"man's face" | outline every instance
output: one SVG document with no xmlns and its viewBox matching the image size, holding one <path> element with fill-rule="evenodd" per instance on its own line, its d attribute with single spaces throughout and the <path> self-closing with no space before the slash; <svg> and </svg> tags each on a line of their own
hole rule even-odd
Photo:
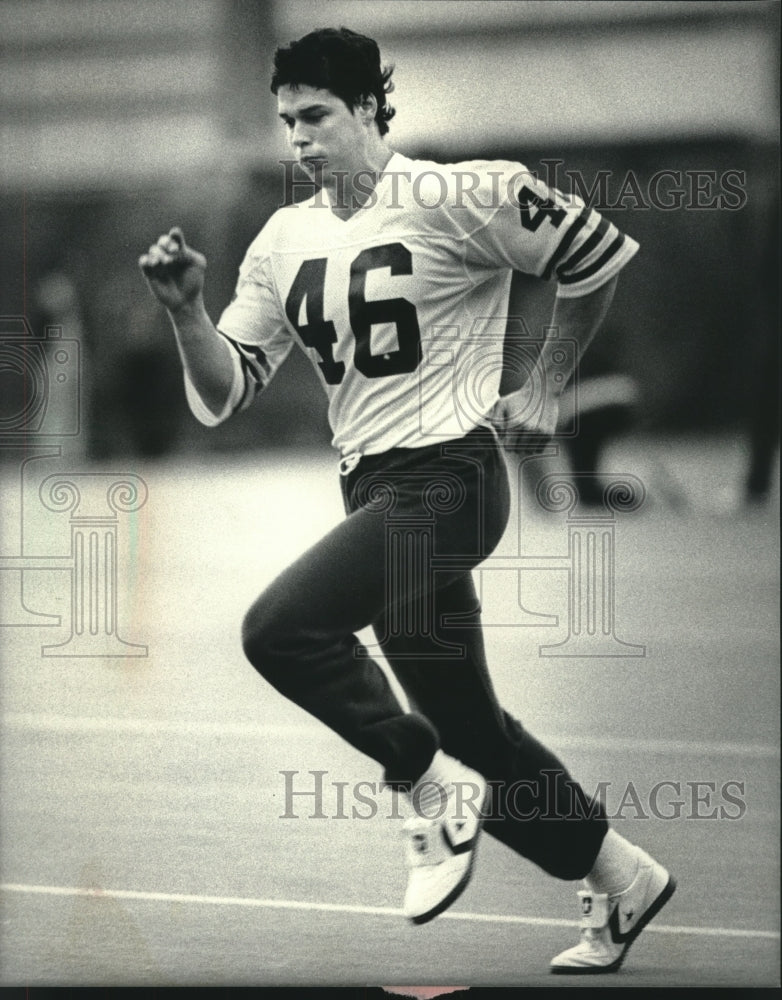
<svg viewBox="0 0 782 1000">
<path fill-rule="evenodd" d="M 289 141 L 299 163 L 313 178 L 328 180 L 329 174 L 335 171 L 359 171 L 364 165 L 364 152 L 368 143 L 369 130 L 358 113 L 353 114 L 342 100 L 329 91 L 304 85 L 294 88 L 286 84 L 278 89 L 278 114 L 285 125 Z"/>
</svg>

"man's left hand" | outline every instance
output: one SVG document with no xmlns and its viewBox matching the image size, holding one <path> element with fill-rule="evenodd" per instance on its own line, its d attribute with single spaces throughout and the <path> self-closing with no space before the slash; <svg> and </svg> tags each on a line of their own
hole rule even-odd
<svg viewBox="0 0 782 1000">
<path fill-rule="evenodd" d="M 535 379 L 531 379 L 518 390 L 499 399 L 489 416 L 507 450 L 524 454 L 540 454 L 556 431 L 559 414 L 559 396 Z"/>
</svg>

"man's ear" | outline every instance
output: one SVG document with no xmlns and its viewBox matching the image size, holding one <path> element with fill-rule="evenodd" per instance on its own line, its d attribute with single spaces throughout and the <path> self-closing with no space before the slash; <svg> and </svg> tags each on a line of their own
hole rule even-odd
<svg viewBox="0 0 782 1000">
<path fill-rule="evenodd" d="M 359 113 L 366 124 L 371 124 L 375 119 L 378 107 L 375 95 L 371 93 L 362 97 L 358 106 Z"/>
</svg>

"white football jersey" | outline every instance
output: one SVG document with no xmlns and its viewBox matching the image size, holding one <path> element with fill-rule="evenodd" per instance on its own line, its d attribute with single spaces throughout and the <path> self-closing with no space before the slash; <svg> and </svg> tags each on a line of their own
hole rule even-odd
<svg viewBox="0 0 782 1000">
<path fill-rule="evenodd" d="M 268 383 L 296 341 L 316 366 L 327 395 L 334 446 L 342 453 L 378 454 L 394 447 L 417 447 L 460 437 L 483 422 L 498 398 L 511 274 L 517 270 L 558 282 L 559 297 L 586 295 L 614 276 L 638 250 L 638 244 L 577 198 L 549 188 L 520 164 L 503 161 L 475 161 L 446 165 L 393 155 L 366 204 L 345 221 L 334 215 L 322 190 L 309 200 L 277 211 L 247 250 L 234 296 L 216 326 L 234 350 L 235 380 L 224 412 L 214 417 L 187 383 L 188 400 L 197 418 L 212 426 L 246 405 Z"/>
</svg>

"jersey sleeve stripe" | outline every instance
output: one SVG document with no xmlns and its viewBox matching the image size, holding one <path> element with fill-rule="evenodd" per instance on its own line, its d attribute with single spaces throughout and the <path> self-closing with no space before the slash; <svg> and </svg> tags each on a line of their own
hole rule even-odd
<svg viewBox="0 0 782 1000">
<path fill-rule="evenodd" d="M 252 401 L 258 392 L 265 388 L 271 379 L 273 372 L 266 354 L 260 346 L 240 343 L 218 329 L 219 334 L 228 342 L 239 362 L 240 374 L 243 385 L 242 391 L 236 400 L 233 412 L 245 409 Z"/>
<path fill-rule="evenodd" d="M 570 284 L 587 279 L 601 270 L 618 252 L 624 243 L 625 237 L 624 233 L 619 233 L 618 235 L 600 257 L 591 264 L 580 271 L 559 278 L 560 283 L 565 284 Z"/>
<path fill-rule="evenodd" d="M 592 210 L 588 208 L 584 208 L 571 225 L 565 234 L 549 260 L 541 276 L 545 280 L 549 280 L 555 268 L 569 249 L 573 242 L 584 227 Z"/>
<path fill-rule="evenodd" d="M 556 274 L 561 281 L 565 271 L 570 271 L 576 266 L 595 249 L 596 249 L 606 234 L 611 223 L 605 218 L 601 218 L 600 222 L 597 228 L 584 242 L 584 243 L 556 268 Z"/>
<path fill-rule="evenodd" d="M 239 356 L 245 380 L 251 379 L 263 387 L 268 382 L 273 374 L 265 352 L 259 345 L 253 345 L 241 344 L 222 331 L 218 331 L 229 343 Z"/>
</svg>

